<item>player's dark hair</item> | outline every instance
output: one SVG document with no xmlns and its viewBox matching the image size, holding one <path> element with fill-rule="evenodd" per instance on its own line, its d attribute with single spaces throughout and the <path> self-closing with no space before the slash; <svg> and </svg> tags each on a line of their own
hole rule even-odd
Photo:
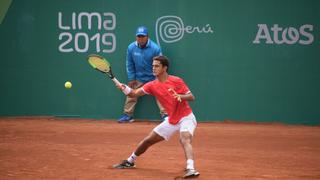
<svg viewBox="0 0 320 180">
<path fill-rule="evenodd" d="M 167 72 L 169 68 L 169 59 L 165 56 L 159 55 L 161 56 L 157 56 L 152 59 L 155 60 L 156 60 L 160 62 L 161 65 L 162 63 L 162 66 L 166 66 L 167 68 Z"/>
</svg>

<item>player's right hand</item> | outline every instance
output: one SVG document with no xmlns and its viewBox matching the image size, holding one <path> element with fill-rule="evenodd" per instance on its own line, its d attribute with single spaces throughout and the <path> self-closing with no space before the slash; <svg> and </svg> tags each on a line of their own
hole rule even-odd
<svg viewBox="0 0 320 180">
<path fill-rule="evenodd" d="M 130 93 L 132 90 L 133 89 L 128 86 L 124 84 L 120 83 L 121 84 L 116 84 L 116 87 L 120 90 L 126 95 L 130 94 Z"/>
<path fill-rule="evenodd" d="M 116 84 L 116 86 L 119 90 L 123 90 L 125 88 L 125 84 L 119 83 L 121 84 Z"/>
</svg>

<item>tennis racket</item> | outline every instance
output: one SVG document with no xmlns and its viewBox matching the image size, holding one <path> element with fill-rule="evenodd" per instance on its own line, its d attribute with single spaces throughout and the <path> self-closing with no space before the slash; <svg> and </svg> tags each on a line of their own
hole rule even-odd
<svg viewBox="0 0 320 180">
<path fill-rule="evenodd" d="M 113 73 L 112 72 L 111 66 L 109 62 L 104 58 L 101 56 L 94 54 L 90 54 L 87 59 L 90 65 L 95 69 L 103 73 L 107 74 L 107 75 L 115 84 L 120 86 L 121 84 L 115 77 Z"/>
</svg>

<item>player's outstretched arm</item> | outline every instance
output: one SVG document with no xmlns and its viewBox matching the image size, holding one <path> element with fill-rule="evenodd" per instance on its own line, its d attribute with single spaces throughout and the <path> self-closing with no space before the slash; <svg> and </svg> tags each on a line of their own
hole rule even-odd
<svg viewBox="0 0 320 180">
<path fill-rule="evenodd" d="M 132 91 L 127 95 L 130 97 L 137 97 L 145 95 L 144 90 L 143 92 L 142 88 L 137 88 L 139 89 L 132 89 Z"/>
<path fill-rule="evenodd" d="M 116 87 L 121 90 L 122 90 L 122 92 L 126 95 L 130 97 L 136 97 L 145 95 L 145 94 L 142 89 L 143 88 L 133 89 L 128 86 L 124 84 L 120 83 L 121 84 L 117 84 Z"/>
</svg>

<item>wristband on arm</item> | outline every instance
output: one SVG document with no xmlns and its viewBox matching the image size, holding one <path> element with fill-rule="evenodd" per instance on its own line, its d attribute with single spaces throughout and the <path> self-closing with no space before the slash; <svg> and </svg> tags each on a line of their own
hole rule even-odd
<svg viewBox="0 0 320 180">
<path fill-rule="evenodd" d="M 122 92 L 126 95 L 130 94 L 132 90 L 129 86 L 123 84 Z"/>
</svg>

